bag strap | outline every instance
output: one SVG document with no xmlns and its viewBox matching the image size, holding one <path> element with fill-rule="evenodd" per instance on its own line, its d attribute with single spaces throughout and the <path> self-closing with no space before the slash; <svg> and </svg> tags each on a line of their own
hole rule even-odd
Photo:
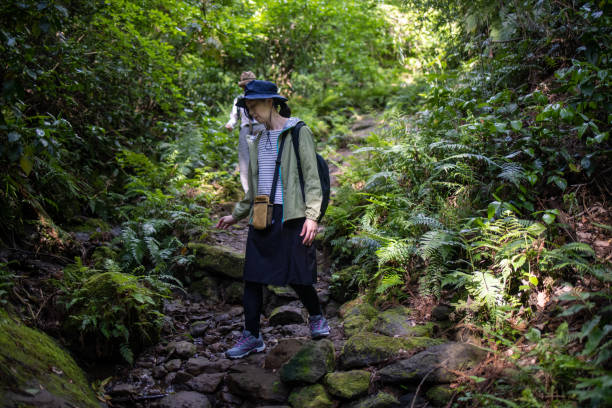
<svg viewBox="0 0 612 408">
<path fill-rule="evenodd" d="M 303 199 L 305 203 L 305 188 L 304 183 L 305 185 L 304 179 L 299 150 L 299 133 L 301 129 L 305 124 L 302 120 L 293 127 L 292 132 L 292 142 L 297 161 L 297 166 L 302 195 Z"/>
<path fill-rule="evenodd" d="M 274 204 L 274 201 L 276 189 L 280 171 L 281 159 L 283 149 L 286 138 L 287 131 L 280 133 L 281 141 L 276 160 L 272 186 L 270 194 L 270 204 Z"/>
</svg>

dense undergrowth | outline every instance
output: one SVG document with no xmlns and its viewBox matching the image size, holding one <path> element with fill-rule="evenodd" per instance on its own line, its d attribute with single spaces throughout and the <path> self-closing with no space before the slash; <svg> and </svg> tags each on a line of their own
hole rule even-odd
<svg viewBox="0 0 612 408">
<path fill-rule="evenodd" d="M 205 238 L 212 224 L 211 218 L 216 205 L 238 199 L 241 189 L 236 175 L 237 135 L 222 131 L 233 99 L 241 90 L 236 84 L 242 70 L 252 70 L 260 77 L 278 82 L 282 93 L 291 97 L 294 113 L 307 121 L 321 139 L 334 137 L 345 128 L 356 107 L 382 109 L 402 70 L 396 62 L 410 31 L 394 27 L 385 12 L 398 6 L 371 1 L 261 1 L 131 0 L 52 1 L 4 1 L 0 6 L 0 169 L 0 302 L 9 309 L 15 304 L 27 322 L 60 336 L 87 359 L 121 356 L 130 363 L 133 354 L 158 337 L 162 299 L 173 290 L 181 290 L 176 272 L 190 267 L 193 256 L 186 246 L 188 240 Z M 45 256 L 66 266 L 60 275 L 29 267 L 26 259 Z M 30 278 L 40 279 L 33 287 Z"/>
<path fill-rule="evenodd" d="M 465 50 L 468 57 L 455 68 L 435 69 L 418 78 L 397 97 L 395 108 L 386 112 L 390 129 L 384 134 L 370 136 L 367 145 L 356 151 L 355 165 L 345 174 L 329 216 L 326 237 L 337 265 L 336 284 L 366 291 L 372 299 L 416 302 L 417 298 L 451 302 L 455 309 L 453 316 L 458 325 L 483 336 L 487 346 L 500 352 L 497 370 L 492 364 L 456 385 L 458 405 L 542 407 L 546 406 L 602 406 L 612 404 L 610 361 L 612 356 L 611 279 L 609 240 L 610 156 L 610 8 L 604 3 L 523 1 L 500 6 L 445 4 L 464 16 Z M 591 236 L 609 237 L 594 248 L 580 236 L 577 225 L 587 225 Z M 341 267 L 350 263 L 367 266 L 349 280 Z M 589 207 L 599 202 L 604 209 L 600 217 L 591 216 Z"/>
</svg>

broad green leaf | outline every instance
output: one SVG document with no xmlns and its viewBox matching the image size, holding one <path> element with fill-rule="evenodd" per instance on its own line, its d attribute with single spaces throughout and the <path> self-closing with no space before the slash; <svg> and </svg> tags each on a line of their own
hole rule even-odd
<svg viewBox="0 0 612 408">
<path fill-rule="evenodd" d="M 23 170 L 27 177 L 31 172 L 33 167 L 33 163 L 30 157 L 28 156 L 22 155 L 19 161 L 21 169 Z"/>
<path fill-rule="evenodd" d="M 514 120 L 510 122 L 510 124 L 513 130 L 517 131 L 517 132 L 521 130 L 522 126 L 522 121 L 520 120 Z"/>
</svg>

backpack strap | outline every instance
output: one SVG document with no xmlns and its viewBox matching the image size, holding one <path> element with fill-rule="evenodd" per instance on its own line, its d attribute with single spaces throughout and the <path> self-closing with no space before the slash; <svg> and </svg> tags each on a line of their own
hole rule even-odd
<svg viewBox="0 0 612 408">
<path fill-rule="evenodd" d="M 305 188 L 304 183 L 305 185 L 304 179 L 299 151 L 299 133 L 301 129 L 306 124 L 302 121 L 299 121 L 292 129 L 292 142 L 297 161 L 297 166 L 302 195 L 304 201 L 305 203 Z"/>
<path fill-rule="evenodd" d="M 276 160 L 272 186 L 269 198 L 270 204 L 274 204 L 274 201 L 277 184 L 279 177 L 282 153 L 286 137 L 287 132 L 282 132 L 279 136 L 281 140 L 280 146 L 278 151 Z"/>
</svg>

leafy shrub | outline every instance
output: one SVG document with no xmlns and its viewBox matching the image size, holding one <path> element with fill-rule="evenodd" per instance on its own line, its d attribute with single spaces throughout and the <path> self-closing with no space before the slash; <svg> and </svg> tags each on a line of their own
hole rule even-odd
<svg viewBox="0 0 612 408">
<path fill-rule="evenodd" d="M 168 297 L 170 286 L 159 280 L 146 276 L 139 277 L 121 272 L 117 264 L 107 259 L 104 271 L 87 268 L 77 257 L 76 263 L 65 268 L 62 280 L 57 283 L 64 293 L 60 296 L 60 303 L 65 305 L 68 317 L 64 324 L 64 332 L 76 346 L 78 350 L 89 358 L 106 358 L 121 355 L 126 362 L 132 363 L 134 353 L 139 351 L 145 346 L 153 344 L 158 340 L 163 320 L 161 311 L 163 298 Z"/>
</svg>

